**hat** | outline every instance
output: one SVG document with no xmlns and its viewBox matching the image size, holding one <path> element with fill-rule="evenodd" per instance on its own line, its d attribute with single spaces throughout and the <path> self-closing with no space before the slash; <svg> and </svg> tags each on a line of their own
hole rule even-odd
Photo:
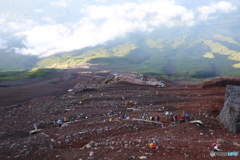
<svg viewBox="0 0 240 160">
<path fill-rule="evenodd" d="M 217 144 L 218 143 L 213 143 L 212 146 L 216 146 Z"/>
</svg>

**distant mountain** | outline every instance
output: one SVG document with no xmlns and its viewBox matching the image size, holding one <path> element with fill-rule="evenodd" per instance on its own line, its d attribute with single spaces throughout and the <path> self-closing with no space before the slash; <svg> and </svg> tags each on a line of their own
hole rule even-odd
<svg viewBox="0 0 240 160">
<path fill-rule="evenodd" d="M 73 67 L 85 62 L 97 65 L 101 65 L 104 69 L 128 72 L 137 72 L 147 74 L 161 75 L 170 78 L 206 78 L 227 75 L 235 75 L 239 74 L 240 60 L 240 46 L 239 35 L 236 34 L 235 37 L 231 37 L 232 33 L 227 34 L 227 29 L 223 27 L 221 28 L 215 25 L 216 24 L 210 25 L 203 24 L 195 27 L 167 28 L 148 33 L 137 33 L 130 35 L 124 39 L 112 41 L 104 45 L 90 48 L 86 48 L 82 50 L 63 53 L 42 59 L 36 64 L 36 67 L 49 67 L 60 68 Z"/>
<path fill-rule="evenodd" d="M 239 28 L 240 24 L 239 19 L 239 14 L 236 14 L 229 17 L 225 17 L 223 21 L 217 21 L 213 19 L 210 21 L 189 27 L 184 26 L 180 27 L 162 28 L 148 33 L 136 32 L 124 37 L 110 41 L 103 45 L 95 46 L 69 52 L 59 53 L 52 56 L 41 59 L 35 56 L 18 55 L 14 53 L 9 54 L 10 50 L 1 50 L 0 55 L 1 59 L 0 70 L 11 70 L 37 68 L 61 68 L 76 67 L 86 62 L 91 64 L 100 66 L 104 69 L 128 72 L 137 72 L 145 74 L 149 74 L 158 75 L 173 79 L 180 78 L 209 78 L 219 76 L 231 76 L 239 74 L 240 62 L 240 35 Z"/>
</svg>

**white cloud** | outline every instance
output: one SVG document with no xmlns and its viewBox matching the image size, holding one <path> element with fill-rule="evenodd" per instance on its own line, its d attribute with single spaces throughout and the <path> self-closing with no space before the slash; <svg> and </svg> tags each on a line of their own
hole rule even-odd
<svg viewBox="0 0 240 160">
<path fill-rule="evenodd" d="M 194 20 L 194 13 L 192 12 L 186 12 L 188 13 L 184 13 L 181 17 L 181 20 L 184 21 L 190 21 Z"/>
<path fill-rule="evenodd" d="M 22 35 L 27 35 L 26 39 L 23 42 L 24 45 L 28 47 L 27 48 L 21 50 L 23 54 L 30 55 L 38 55 L 42 54 L 42 56 L 46 55 L 48 50 L 52 50 L 58 48 L 56 47 L 61 47 L 63 41 L 66 39 L 70 32 L 71 31 L 64 26 L 62 25 L 47 25 L 45 26 L 37 26 L 28 31 L 22 32 Z"/>
<path fill-rule="evenodd" d="M 95 0 L 95 2 L 106 2 L 108 0 Z"/>
<path fill-rule="evenodd" d="M 50 23 L 55 23 L 55 22 L 52 18 L 48 17 L 43 17 L 42 20 Z"/>
<path fill-rule="evenodd" d="M 200 14 L 200 16 L 199 16 L 201 20 L 207 20 L 211 14 L 213 14 L 217 12 L 222 12 L 227 13 L 233 11 L 237 9 L 236 6 L 233 5 L 229 2 L 223 1 L 219 2 L 217 4 L 213 4 L 209 6 L 198 7 L 198 10 Z"/>
<path fill-rule="evenodd" d="M 0 25 L 4 23 L 5 23 L 6 19 L 5 21 L 5 18 L 0 18 Z"/>
<path fill-rule="evenodd" d="M 40 9 L 36 9 L 35 12 L 40 13 L 46 12 L 44 10 Z"/>
<path fill-rule="evenodd" d="M 16 32 L 21 31 L 32 28 L 35 24 L 35 22 L 33 20 L 29 19 L 25 20 L 13 21 L 11 21 L 7 23 L 7 27 L 8 26 L 10 31 L 14 31 Z"/>
<path fill-rule="evenodd" d="M 66 0 L 62 0 L 55 2 L 51 2 L 52 5 L 55 5 L 63 7 L 67 7 L 67 3 Z"/>
<path fill-rule="evenodd" d="M 70 51 L 84 48 L 85 47 L 94 46 L 99 44 L 103 44 L 108 41 L 135 31 L 151 31 L 162 26 L 172 27 L 178 25 L 184 25 L 191 26 L 195 24 L 199 17 L 202 20 L 206 20 L 214 13 L 219 12 L 228 13 L 237 8 L 228 2 L 221 2 L 207 6 L 199 7 L 196 12 L 195 10 L 190 10 L 185 7 L 178 5 L 176 5 L 174 1 L 164 0 L 157 0 L 155 1 L 140 1 L 140 3 L 130 3 L 115 4 L 110 6 L 98 5 L 87 5 L 79 6 L 80 14 L 81 18 L 74 22 L 66 22 L 61 24 L 57 24 L 57 20 L 54 22 L 55 17 L 49 15 L 48 17 L 42 17 L 42 21 L 49 22 L 49 25 L 40 25 L 36 22 L 32 20 L 18 21 L 14 21 L 8 22 L 8 26 L 11 30 L 15 30 L 15 35 L 25 37 L 23 43 L 27 48 L 23 48 L 17 49 L 18 52 L 23 54 L 36 55 L 43 57 L 49 56 L 59 52 Z M 50 4 L 65 7 L 64 9 L 68 8 L 65 0 L 50 3 Z M 73 13 L 74 10 L 70 9 L 66 13 Z M 55 16 L 62 12 L 58 11 L 53 14 Z"/>
<path fill-rule="evenodd" d="M 217 3 L 215 7 L 220 11 L 227 13 L 228 13 L 237 9 L 235 5 L 234 7 L 230 2 L 222 1 L 218 3 Z"/>
<path fill-rule="evenodd" d="M 0 36 L 0 49 L 3 49 L 7 48 L 7 45 L 5 40 L 3 40 Z"/>
</svg>

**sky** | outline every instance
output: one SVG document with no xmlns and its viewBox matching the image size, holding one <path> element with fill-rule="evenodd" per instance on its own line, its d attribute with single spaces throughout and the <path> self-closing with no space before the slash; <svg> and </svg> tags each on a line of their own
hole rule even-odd
<svg viewBox="0 0 240 160">
<path fill-rule="evenodd" d="M 216 19 L 221 18 L 220 14 L 231 14 L 238 10 L 238 5 L 236 1 L 232 0 L 219 1 L 215 0 L 201 0 L 200 2 L 187 0 L 99 0 L 20 0 L 0 0 L 0 49 L 11 49 L 20 54 L 27 55 L 35 55 L 39 57 L 45 57 L 53 55 L 60 52 L 65 52 L 103 44 L 109 41 L 138 31 L 151 32 L 162 27 L 188 26 L 190 27 L 211 19 Z M 18 40 L 23 46 L 11 46 L 12 40 Z"/>
</svg>

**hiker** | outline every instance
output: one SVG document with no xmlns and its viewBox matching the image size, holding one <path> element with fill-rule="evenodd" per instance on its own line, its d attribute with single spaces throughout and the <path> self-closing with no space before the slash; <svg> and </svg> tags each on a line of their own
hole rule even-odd
<svg viewBox="0 0 240 160">
<path fill-rule="evenodd" d="M 153 117 L 151 116 L 150 115 L 149 120 L 152 121 Z"/>
<path fill-rule="evenodd" d="M 68 121 L 67 116 L 66 118 L 65 116 L 63 121 L 66 122 Z"/>
<path fill-rule="evenodd" d="M 155 149 L 156 147 L 156 143 L 154 141 L 153 143 L 149 143 L 151 144 L 149 145 L 151 149 Z"/>
<path fill-rule="evenodd" d="M 142 115 L 142 119 L 146 120 L 146 114 L 144 112 Z"/>
<path fill-rule="evenodd" d="M 34 123 L 34 127 L 36 131 L 38 128 L 39 123 L 38 125 L 38 123 Z"/>
<path fill-rule="evenodd" d="M 169 112 L 168 111 L 164 111 L 164 113 L 166 117 L 166 122 L 168 120 L 168 116 Z"/>
<path fill-rule="evenodd" d="M 157 120 L 159 123 L 160 119 L 160 116 L 157 116 Z"/>
<path fill-rule="evenodd" d="M 173 116 L 174 118 L 174 114 L 172 112 L 169 114 L 171 122 L 175 121 L 174 120 Z"/>
<path fill-rule="evenodd" d="M 190 117 L 191 118 L 189 114 L 185 113 L 185 117 L 187 122 L 190 121 Z"/>
<path fill-rule="evenodd" d="M 185 122 L 186 118 L 185 115 L 182 115 L 179 120 L 179 123 L 181 123 Z"/>
<path fill-rule="evenodd" d="M 77 117 L 78 121 L 79 119 L 80 121 L 83 116 L 83 114 L 79 114 Z"/>
<path fill-rule="evenodd" d="M 60 119 L 57 121 L 57 125 L 61 127 L 63 124 L 63 120 Z"/>
<path fill-rule="evenodd" d="M 178 115 L 176 115 L 172 118 L 174 118 L 174 123 L 177 124 L 178 122 Z"/>
<path fill-rule="evenodd" d="M 216 152 L 221 150 L 217 148 L 219 147 L 217 146 L 220 146 L 220 144 L 215 143 L 211 144 L 213 145 L 213 150 Z"/>
<path fill-rule="evenodd" d="M 153 117 L 152 115 L 152 121 L 156 120 L 155 119 L 154 115 Z"/>
</svg>

